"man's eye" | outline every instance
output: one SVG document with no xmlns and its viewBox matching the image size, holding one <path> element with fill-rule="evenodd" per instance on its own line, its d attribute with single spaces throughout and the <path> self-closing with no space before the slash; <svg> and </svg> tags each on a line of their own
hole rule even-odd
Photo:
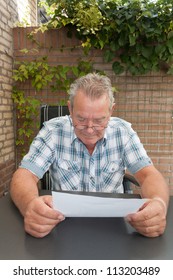
<svg viewBox="0 0 173 280">
<path fill-rule="evenodd" d="M 103 120 L 96 120 L 95 123 L 99 124 L 103 123 Z"/>
<path fill-rule="evenodd" d="M 104 122 L 104 120 L 102 119 L 100 120 L 96 120 L 95 123 L 99 125 L 103 124 Z"/>
<path fill-rule="evenodd" d="M 81 118 L 77 120 L 80 122 L 84 122 L 86 120 Z"/>
</svg>

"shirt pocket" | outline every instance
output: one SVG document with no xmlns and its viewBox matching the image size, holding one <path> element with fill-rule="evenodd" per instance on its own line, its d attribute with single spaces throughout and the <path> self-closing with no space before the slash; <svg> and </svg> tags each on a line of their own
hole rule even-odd
<svg viewBox="0 0 173 280">
<path fill-rule="evenodd" d="M 112 161 L 108 163 L 105 164 L 102 169 L 102 178 L 103 184 L 102 188 L 104 192 L 123 192 L 123 188 L 122 184 L 123 178 L 125 171 L 122 160 L 121 159 L 118 161 Z"/>
<path fill-rule="evenodd" d="M 59 184 L 60 189 L 65 190 L 78 190 L 80 186 L 80 175 L 81 167 L 79 163 L 79 162 L 60 159 L 57 163 L 57 168 L 56 181 L 58 181 L 58 186 Z"/>
</svg>

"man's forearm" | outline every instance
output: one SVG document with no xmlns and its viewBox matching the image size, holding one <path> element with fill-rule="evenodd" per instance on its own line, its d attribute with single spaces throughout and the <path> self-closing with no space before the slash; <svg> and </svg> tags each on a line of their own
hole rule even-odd
<svg viewBox="0 0 173 280">
<path fill-rule="evenodd" d="M 12 179 L 10 188 L 10 192 L 12 199 L 16 205 L 19 209 L 22 214 L 24 216 L 28 203 L 36 197 L 38 197 L 38 186 L 37 188 L 38 179 L 37 177 L 27 170 L 22 168 L 19 168 L 14 174 Z"/>
<path fill-rule="evenodd" d="M 169 202 L 169 189 L 167 185 L 165 180 L 159 171 L 153 167 L 152 168 L 148 168 L 144 169 L 142 173 L 139 172 L 136 177 L 139 182 L 141 186 L 141 191 L 142 197 L 150 198 L 152 199 L 154 198 L 159 200 L 160 198 L 160 202 L 162 199 L 167 209 Z"/>
</svg>

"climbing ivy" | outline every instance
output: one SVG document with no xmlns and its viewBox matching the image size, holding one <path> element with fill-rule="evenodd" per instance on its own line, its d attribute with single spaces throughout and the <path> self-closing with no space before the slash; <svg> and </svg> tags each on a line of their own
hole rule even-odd
<svg viewBox="0 0 173 280">
<path fill-rule="evenodd" d="M 173 74 L 173 1 L 171 0 L 122 0 L 84 0 L 80 1 L 76 0 L 45 0 L 40 3 L 44 6 L 49 16 L 49 21 L 40 28 L 60 28 L 64 26 L 75 28 L 77 35 L 81 40 L 81 44 L 87 51 L 94 47 L 103 50 L 105 62 L 112 63 L 112 68 L 116 75 L 128 70 L 132 75 L 140 74 L 144 74 L 151 71 L 158 71 L 165 68 L 168 74 Z"/>
<path fill-rule="evenodd" d="M 17 114 L 20 124 L 17 134 L 16 145 L 24 145 L 27 140 L 31 141 L 35 125 L 35 120 L 39 111 L 40 101 L 37 93 L 48 87 L 51 92 L 55 92 L 60 90 L 67 92 L 72 81 L 76 78 L 93 71 L 93 67 L 89 57 L 89 52 L 92 48 L 101 49 L 106 63 L 111 63 L 114 74 L 120 74 L 127 71 L 134 75 L 143 74 L 153 71 L 165 70 L 169 74 L 173 74 L 173 0 L 168 0 L 95 0 L 41 0 L 40 5 L 45 7 L 49 19 L 47 23 L 42 25 L 29 34 L 28 38 L 37 44 L 36 50 L 31 50 L 25 49 L 21 52 L 35 51 L 39 51 L 40 46 L 34 35 L 39 29 L 43 32 L 49 29 L 66 27 L 68 31 L 67 35 L 69 36 L 73 30 L 81 43 L 81 47 L 83 48 L 86 59 L 79 61 L 77 65 L 73 66 L 64 66 L 60 65 L 54 66 L 49 65 L 47 56 L 30 62 L 26 61 L 15 62 L 13 77 L 14 81 L 13 98 L 17 110 Z M 27 97 L 20 85 L 29 81 L 35 93 L 35 97 Z M 62 45 L 62 52 L 64 47 Z"/>
</svg>

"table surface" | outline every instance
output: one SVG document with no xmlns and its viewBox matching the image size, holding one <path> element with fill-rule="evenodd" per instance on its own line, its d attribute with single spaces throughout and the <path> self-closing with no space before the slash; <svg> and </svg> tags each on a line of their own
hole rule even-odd
<svg viewBox="0 0 173 280">
<path fill-rule="evenodd" d="M 60 224 L 47 236 L 41 239 L 35 238 L 26 233 L 25 232 L 23 226 L 23 218 L 11 200 L 9 195 L 8 195 L 0 199 L 0 260 L 17 260 L 21 259 L 26 260 L 30 259 L 43 260 L 98 260 L 146 260 L 150 259 L 161 260 L 173 260 L 173 197 L 171 197 L 167 220 L 167 227 L 164 235 L 156 238 L 147 238 L 142 236 L 136 232 L 125 222 L 123 218 L 67 218 Z"/>
</svg>

